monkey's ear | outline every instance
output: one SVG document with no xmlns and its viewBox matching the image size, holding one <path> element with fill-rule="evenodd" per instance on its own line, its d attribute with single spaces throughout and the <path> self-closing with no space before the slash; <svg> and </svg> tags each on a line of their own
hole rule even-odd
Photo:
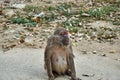
<svg viewBox="0 0 120 80">
<path fill-rule="evenodd" d="M 51 45 L 55 42 L 55 38 L 53 37 L 52 36 L 49 40 L 48 38 L 49 42 L 48 40 L 49 45 Z"/>
</svg>

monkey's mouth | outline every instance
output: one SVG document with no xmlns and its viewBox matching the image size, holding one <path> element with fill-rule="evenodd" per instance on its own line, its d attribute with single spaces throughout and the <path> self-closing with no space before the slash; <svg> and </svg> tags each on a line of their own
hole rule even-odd
<svg viewBox="0 0 120 80">
<path fill-rule="evenodd" d="M 65 40 L 63 40 L 63 44 L 65 45 L 69 45 L 69 40 L 67 39 Z"/>
</svg>

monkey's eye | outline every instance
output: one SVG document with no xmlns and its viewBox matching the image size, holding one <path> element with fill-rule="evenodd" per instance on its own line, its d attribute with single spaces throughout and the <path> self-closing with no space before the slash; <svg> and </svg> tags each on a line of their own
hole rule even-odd
<svg viewBox="0 0 120 80">
<path fill-rule="evenodd" d="M 66 31 L 65 30 L 64 35 L 68 35 L 68 32 Z"/>
<path fill-rule="evenodd" d="M 64 31 L 59 34 L 62 36 L 67 36 L 68 34 L 68 32 L 66 31 Z"/>
<path fill-rule="evenodd" d="M 59 34 L 62 36 L 65 34 L 63 32 Z"/>
</svg>

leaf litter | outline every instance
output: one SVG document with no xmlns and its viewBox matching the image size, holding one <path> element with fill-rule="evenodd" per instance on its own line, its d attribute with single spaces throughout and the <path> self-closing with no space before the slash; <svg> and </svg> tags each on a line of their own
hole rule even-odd
<svg viewBox="0 0 120 80">
<path fill-rule="evenodd" d="M 88 7 L 93 5 L 86 5 L 86 7 L 82 6 L 83 4 L 87 4 L 85 3 L 81 4 L 77 5 L 79 4 L 73 2 L 69 2 L 53 6 L 31 6 L 24 2 L 25 3 L 12 4 L 13 7 L 15 7 L 15 9 L 11 8 L 11 5 L 8 4 L 12 2 L 2 2 L 3 6 L 0 6 L 0 12 L 2 12 L 2 17 L 0 21 L 0 22 L 2 25 L 0 28 L 2 28 L 1 32 L 2 34 L 3 41 L 1 41 L 2 45 L 3 45 L 3 49 L 6 48 L 10 48 L 23 44 L 27 46 L 31 46 L 36 48 L 40 48 L 46 44 L 47 39 L 53 32 L 55 28 L 59 27 L 63 27 L 67 29 L 69 31 L 73 46 L 76 46 L 76 43 L 82 40 L 91 40 L 99 42 L 108 42 L 112 43 L 114 40 L 115 39 L 119 39 L 120 33 L 120 26 L 118 25 L 119 23 L 117 25 L 113 25 L 112 22 L 120 21 L 118 20 L 120 19 L 115 16 L 119 15 L 120 10 L 115 11 L 113 10 L 117 8 L 112 7 L 111 9 L 107 10 L 110 6 L 107 5 L 107 2 L 106 4 L 107 6 L 102 5 L 102 8 L 100 2 L 96 2 L 100 4 L 96 10 L 100 8 L 101 9 L 103 9 L 98 12 L 100 13 L 95 12 L 94 6 L 92 7 Z M 94 51 L 91 53 L 95 54 L 98 52 Z M 11 38 L 15 41 L 11 42 L 10 43 Z M 107 23 L 109 24 L 102 25 L 102 23 Z M 112 19 L 108 21 L 109 18 L 112 17 Z M 87 51 L 83 51 L 83 53 L 87 53 Z M 104 16 L 106 19 L 101 18 Z M 114 51 L 109 52 L 112 53 L 114 53 Z M 107 13 L 103 12 L 106 11 L 107 11 Z M 98 19 L 97 21 L 95 20 Z M 3 43 L 6 42 L 8 43 Z M 6 5 L 7 3 L 7 7 Z M 79 9 L 78 7 L 79 5 Z M 110 16 L 109 14 L 110 12 Z M 7 38 L 7 42 L 6 40 Z"/>
</svg>

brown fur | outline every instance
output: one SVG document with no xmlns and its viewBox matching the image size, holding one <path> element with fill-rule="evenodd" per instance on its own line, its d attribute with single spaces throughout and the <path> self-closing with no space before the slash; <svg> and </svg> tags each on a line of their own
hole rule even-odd
<svg viewBox="0 0 120 80">
<path fill-rule="evenodd" d="M 74 63 L 73 57 L 74 59 L 74 57 L 71 45 L 70 43 L 68 44 L 67 45 L 62 42 L 65 37 L 63 39 L 63 36 L 55 34 L 49 38 L 47 44 L 47 45 L 45 49 L 45 53 L 44 57 L 45 63 L 45 68 L 47 71 L 47 75 L 48 73 L 49 80 L 54 80 L 54 78 L 60 75 L 67 75 L 71 76 L 71 79 L 74 80 L 80 80 L 76 78 L 76 73 Z M 58 32 L 59 34 L 59 29 Z M 64 33 L 64 30 L 63 31 Z"/>
<path fill-rule="evenodd" d="M 0 2 L 0 15 L 2 15 L 2 4 Z"/>
</svg>

